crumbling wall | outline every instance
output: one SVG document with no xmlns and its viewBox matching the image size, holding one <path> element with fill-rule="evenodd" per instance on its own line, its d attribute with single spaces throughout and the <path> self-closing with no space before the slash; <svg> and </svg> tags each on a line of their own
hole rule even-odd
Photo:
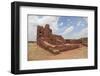
<svg viewBox="0 0 100 76">
<path fill-rule="evenodd" d="M 80 41 L 70 40 L 65 40 L 62 36 L 58 35 L 52 34 L 52 30 L 50 28 L 48 24 L 46 24 L 45 27 L 41 26 L 38 26 L 37 29 L 37 44 L 41 47 L 55 54 L 60 53 L 62 51 L 72 50 L 73 49 L 81 47 L 80 46 L 79 42 L 80 44 Z"/>
<path fill-rule="evenodd" d="M 78 39 L 73 40 L 75 39 L 68 39 L 67 38 L 66 43 L 75 44 L 81 44 L 82 42 L 82 40 Z"/>
</svg>

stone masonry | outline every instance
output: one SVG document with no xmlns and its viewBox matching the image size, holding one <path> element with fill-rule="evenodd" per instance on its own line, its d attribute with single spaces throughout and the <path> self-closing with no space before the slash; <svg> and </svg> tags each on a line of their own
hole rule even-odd
<svg viewBox="0 0 100 76">
<path fill-rule="evenodd" d="M 45 27 L 41 26 L 38 25 L 37 30 L 37 45 L 38 45 L 42 48 L 54 54 L 57 54 L 63 51 L 65 51 L 75 49 L 80 47 L 81 40 L 80 42 L 79 40 L 77 44 L 77 41 L 72 41 L 72 43 L 69 43 L 67 39 L 66 41 L 62 36 L 53 34 L 51 28 L 50 30 L 49 24 L 46 24 Z"/>
</svg>

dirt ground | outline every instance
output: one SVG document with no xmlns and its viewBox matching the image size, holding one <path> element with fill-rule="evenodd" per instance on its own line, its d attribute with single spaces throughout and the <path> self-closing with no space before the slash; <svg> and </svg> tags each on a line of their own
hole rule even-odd
<svg viewBox="0 0 100 76">
<path fill-rule="evenodd" d="M 80 48 L 75 49 L 62 52 L 61 53 L 56 55 L 49 52 L 50 51 L 45 50 L 37 45 L 36 43 L 28 43 L 28 61 L 39 60 L 49 60 L 62 59 L 74 59 L 87 58 L 88 56 L 88 54 L 87 47 L 83 46 Z"/>
</svg>

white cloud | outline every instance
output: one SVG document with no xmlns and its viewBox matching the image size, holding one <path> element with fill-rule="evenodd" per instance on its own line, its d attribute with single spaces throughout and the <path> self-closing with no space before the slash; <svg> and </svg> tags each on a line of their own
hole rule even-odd
<svg viewBox="0 0 100 76">
<path fill-rule="evenodd" d="M 53 31 L 58 30 L 57 24 L 58 20 L 58 17 L 52 16 L 44 16 L 44 17 L 40 19 L 38 23 L 40 24 L 38 25 L 45 26 L 45 24 L 49 24 L 52 30 L 53 28 Z"/>
<path fill-rule="evenodd" d="M 36 16 L 28 16 L 28 23 L 31 24 L 37 24 L 38 22 L 38 17 Z"/>
<path fill-rule="evenodd" d="M 83 28 L 79 33 L 75 33 L 71 35 L 67 35 L 67 34 L 63 36 L 64 38 L 69 39 L 78 39 L 83 37 L 87 37 L 88 35 L 88 28 L 86 27 L 87 28 Z"/>
<path fill-rule="evenodd" d="M 35 26 L 33 27 L 28 27 L 28 41 L 36 41 L 37 33 L 37 27 Z"/>
<path fill-rule="evenodd" d="M 62 34 L 62 35 L 66 35 L 72 31 L 73 31 L 74 27 L 72 26 L 68 27 Z"/>
<path fill-rule="evenodd" d="M 85 24 L 81 21 L 83 20 L 78 20 L 77 25 L 78 26 L 85 26 Z M 86 22 L 88 21 L 88 18 L 86 17 L 81 18 Z"/>
<path fill-rule="evenodd" d="M 58 29 L 58 23 L 59 17 L 55 16 L 42 16 L 40 19 L 39 16 L 30 15 L 29 17 L 28 15 L 28 41 L 35 41 L 33 40 L 37 41 L 36 40 L 37 35 L 36 37 L 37 33 L 37 25 L 44 26 L 46 25 L 44 24 L 49 24 L 51 29 L 52 29 L 53 33 L 56 34 L 62 35 L 64 38 L 74 38 L 87 37 L 87 32 L 88 34 L 87 30 L 88 32 L 87 28 L 82 29 L 79 33 L 75 34 L 75 36 L 73 35 L 74 36 L 70 35 L 70 36 L 67 34 L 74 30 L 74 26 L 72 26 L 69 24 L 66 25 L 70 27 L 66 28 L 64 32 L 63 33 L 61 32 L 62 33 L 57 32 L 61 29 L 59 27 Z M 78 21 L 77 26 L 80 26 L 81 22 L 79 19 L 79 23 Z M 62 21 L 59 25 L 63 25 L 63 23 Z M 87 18 L 83 18 L 86 20 L 87 22 Z M 71 22 L 69 18 L 68 20 L 70 22 Z"/>
<path fill-rule="evenodd" d="M 80 26 L 81 25 L 81 21 L 78 21 L 76 26 Z"/>
<path fill-rule="evenodd" d="M 62 22 L 58 25 L 61 26 L 63 25 L 63 22 Z"/>
<path fill-rule="evenodd" d="M 80 21 L 78 21 L 76 26 L 85 26 L 84 22 L 83 24 L 82 21 L 78 20 Z"/>
<path fill-rule="evenodd" d="M 81 32 L 80 36 L 81 35 L 83 37 L 87 37 L 88 33 L 88 28 L 84 28 Z"/>
<path fill-rule="evenodd" d="M 37 30 L 36 32 L 37 28 L 36 28 L 38 24 L 38 17 L 36 16 L 28 16 L 28 41 L 34 41 L 32 40 L 36 41 L 36 36 Z"/>
<path fill-rule="evenodd" d="M 78 36 L 79 38 L 83 37 L 87 37 L 88 35 L 88 28 L 86 28 L 88 27 L 84 28 L 79 32 Z"/>
<path fill-rule="evenodd" d="M 44 26 L 46 25 L 44 24 L 49 24 L 51 29 L 52 29 L 55 34 L 58 29 L 57 24 L 59 17 L 53 16 L 44 16 L 41 18 L 40 18 L 37 16 L 28 16 L 28 41 L 32 41 L 35 40 L 36 42 L 37 29 L 37 25 Z"/>
</svg>

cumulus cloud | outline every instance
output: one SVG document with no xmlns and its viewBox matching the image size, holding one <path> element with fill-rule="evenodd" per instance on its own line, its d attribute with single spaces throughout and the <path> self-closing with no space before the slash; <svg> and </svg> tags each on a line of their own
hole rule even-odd
<svg viewBox="0 0 100 76">
<path fill-rule="evenodd" d="M 28 16 L 28 41 L 36 41 L 37 29 L 37 25 L 44 26 L 46 25 L 44 24 L 49 24 L 51 29 L 53 30 L 53 33 L 57 33 L 55 32 L 59 29 L 58 28 L 57 24 L 59 17 L 53 16 L 44 16 L 41 18 L 40 18 L 37 16 L 30 16 L 32 15 Z"/>
<path fill-rule="evenodd" d="M 81 25 L 81 21 L 78 21 L 77 24 L 77 26 L 80 26 Z"/>
<path fill-rule="evenodd" d="M 82 29 L 80 32 L 76 33 L 76 32 L 71 35 L 68 34 L 74 30 L 74 28 L 75 27 L 71 26 L 65 30 L 62 34 L 63 37 L 65 38 L 74 39 L 78 39 L 83 37 L 87 37 L 88 35 L 88 28 L 87 27 Z"/>
<path fill-rule="evenodd" d="M 82 21 L 78 21 L 76 25 L 77 26 L 85 26 L 84 22 L 83 24 Z"/>
<path fill-rule="evenodd" d="M 37 37 L 37 25 L 43 26 L 44 28 L 45 24 L 49 24 L 51 29 L 52 29 L 53 34 L 56 34 L 61 35 L 65 38 L 74 38 L 87 37 L 88 30 L 87 27 L 82 29 L 83 30 L 79 29 L 78 31 L 80 32 L 76 32 L 74 29 L 77 27 L 74 27 L 74 25 L 70 23 L 74 22 L 70 19 L 67 19 L 68 23 L 67 24 L 63 23 L 65 22 L 63 21 L 59 23 L 59 21 L 60 17 L 56 16 L 41 16 L 29 15 L 28 18 L 28 41 L 36 41 Z M 79 20 L 77 23 L 77 26 L 80 27 L 82 27 L 79 25 L 83 25 L 80 23 L 83 23 Z M 87 21 L 87 18 L 82 18 L 86 21 Z M 70 32 L 74 32 L 75 31 L 75 34 Z M 57 26 L 62 26 L 62 28 L 60 27 Z M 68 34 L 71 33 L 70 35 Z"/>
<path fill-rule="evenodd" d="M 87 37 L 88 33 L 88 28 L 84 28 L 80 33 L 81 36 L 83 37 Z"/>
<path fill-rule="evenodd" d="M 61 26 L 63 25 L 63 22 L 62 22 L 58 25 Z"/>
<path fill-rule="evenodd" d="M 72 26 L 68 27 L 62 34 L 62 35 L 66 35 L 72 31 L 73 31 L 74 27 Z"/>
<path fill-rule="evenodd" d="M 83 21 L 87 22 L 88 20 L 88 18 L 86 17 L 84 17 L 80 20 L 78 20 L 77 25 L 78 26 L 85 26 L 87 24 L 82 22 Z"/>
<path fill-rule="evenodd" d="M 41 18 L 38 23 L 40 24 L 38 25 L 45 26 L 45 24 L 49 24 L 51 29 L 53 29 L 53 31 L 58 30 L 57 24 L 58 20 L 58 17 L 54 16 L 46 16 L 42 18 Z"/>
<path fill-rule="evenodd" d="M 87 37 L 88 35 L 88 28 L 86 28 L 88 27 L 84 28 L 79 32 L 78 36 L 79 38 L 83 37 Z"/>
</svg>

